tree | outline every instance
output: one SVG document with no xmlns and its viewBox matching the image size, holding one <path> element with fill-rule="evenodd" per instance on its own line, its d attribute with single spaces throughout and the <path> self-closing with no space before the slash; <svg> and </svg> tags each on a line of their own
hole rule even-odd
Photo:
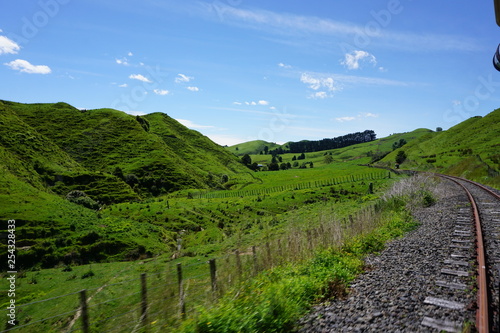
<svg viewBox="0 0 500 333">
<path fill-rule="evenodd" d="M 250 158 L 249 154 L 245 154 L 241 159 L 243 164 L 246 164 L 244 165 L 248 166 L 252 164 L 251 156 Z"/>
<path fill-rule="evenodd" d="M 264 146 L 264 154 L 267 154 L 269 150 L 269 147 L 268 146 Z"/>
<path fill-rule="evenodd" d="M 395 160 L 397 164 L 401 164 L 405 161 L 407 157 L 406 153 L 402 150 L 398 152 L 396 157 Z"/>
<path fill-rule="evenodd" d="M 326 155 L 324 158 L 324 162 L 325 164 L 329 164 L 333 162 L 333 157 L 330 155 Z"/>
<path fill-rule="evenodd" d="M 271 171 L 279 171 L 280 167 L 278 163 L 271 163 L 270 165 L 269 163 L 268 170 Z"/>
<path fill-rule="evenodd" d="M 121 168 L 117 166 L 113 172 L 113 175 L 123 180 L 125 179 L 125 177 Z"/>
<path fill-rule="evenodd" d="M 437 127 L 436 130 L 436 132 L 440 132 L 444 130 L 440 127 Z"/>
</svg>

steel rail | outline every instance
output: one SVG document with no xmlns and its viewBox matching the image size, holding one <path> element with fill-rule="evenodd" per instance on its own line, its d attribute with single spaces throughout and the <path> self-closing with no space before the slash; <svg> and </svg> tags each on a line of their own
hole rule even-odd
<svg viewBox="0 0 500 333">
<path fill-rule="evenodd" d="M 496 197 L 500 199 L 500 196 L 486 188 L 475 183 L 462 178 L 443 175 L 437 175 L 439 176 L 451 180 L 463 188 L 467 195 L 471 204 L 472 211 L 474 216 L 476 232 L 476 245 L 477 251 L 478 273 L 477 281 L 478 287 L 477 305 L 478 307 L 476 314 L 476 327 L 479 333 L 489 333 L 490 329 L 489 312 L 489 293 L 487 281 L 486 259 L 485 250 L 480 217 L 478 208 L 475 199 L 467 188 L 456 179 L 459 179 L 468 182 L 480 187 Z"/>
</svg>

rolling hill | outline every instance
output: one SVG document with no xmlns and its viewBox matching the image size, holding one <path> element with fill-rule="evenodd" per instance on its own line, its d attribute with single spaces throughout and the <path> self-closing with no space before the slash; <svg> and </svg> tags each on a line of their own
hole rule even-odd
<svg viewBox="0 0 500 333">
<path fill-rule="evenodd" d="M 236 157 L 197 132 L 186 128 L 165 114 L 157 113 L 138 118 L 113 109 L 79 110 L 65 103 L 45 104 L 23 104 L 0 100 L 0 216 L 1 220 L 16 219 L 19 239 L 18 247 L 27 249 L 19 253 L 19 260 L 27 267 L 40 262 L 45 268 L 64 261 L 79 262 L 97 261 L 112 257 L 123 259 L 155 252 L 172 240 L 164 228 L 148 223 L 137 223 L 125 217 L 102 216 L 96 209 L 117 203 L 138 201 L 186 189 L 220 189 L 253 181 L 251 175 Z M 2 254 L 7 246 L 2 244 Z"/>
<path fill-rule="evenodd" d="M 407 157 L 405 161 L 401 164 L 401 168 L 416 170 L 437 172 L 460 176 L 500 188 L 500 108 L 483 117 L 472 117 L 445 131 L 439 132 L 433 132 L 423 136 L 392 152 L 375 165 L 394 167 L 396 155 L 402 150 Z"/>
</svg>

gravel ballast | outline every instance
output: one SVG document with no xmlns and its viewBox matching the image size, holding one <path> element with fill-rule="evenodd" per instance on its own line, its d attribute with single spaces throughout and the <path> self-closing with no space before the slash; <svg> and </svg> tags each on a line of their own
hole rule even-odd
<svg viewBox="0 0 500 333">
<path fill-rule="evenodd" d="M 439 184 L 445 195 L 432 207 L 418 209 L 414 214 L 420 225 L 417 229 L 409 233 L 405 237 L 391 241 L 379 255 L 373 255 L 366 258 L 368 270 L 353 281 L 347 299 L 339 299 L 317 306 L 306 316 L 299 321 L 299 332 L 435 332 L 443 331 L 460 332 L 464 324 L 474 322 L 476 313 L 475 272 L 474 232 L 471 213 L 466 196 L 457 185 L 445 180 Z"/>
</svg>

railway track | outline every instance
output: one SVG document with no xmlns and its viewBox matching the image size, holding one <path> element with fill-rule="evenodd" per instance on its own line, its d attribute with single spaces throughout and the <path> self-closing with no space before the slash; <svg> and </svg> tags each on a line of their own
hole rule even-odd
<svg viewBox="0 0 500 333">
<path fill-rule="evenodd" d="M 479 333 L 486 332 L 500 332 L 500 302 L 499 298 L 500 272 L 500 196 L 497 192 L 477 183 L 460 178 L 441 175 L 439 176 L 450 180 L 461 186 L 466 193 L 470 202 L 475 234 L 475 247 L 477 258 L 476 264 L 477 268 L 476 283 L 477 293 L 476 327 Z M 464 229 L 456 229 L 457 236 L 467 237 Z"/>
<path fill-rule="evenodd" d="M 366 263 L 371 269 L 361 275 L 352 283 L 349 298 L 316 307 L 312 313 L 300 321 L 300 333 L 321 332 L 456 332 L 500 332 L 499 290 L 500 280 L 500 198 L 497 191 L 489 192 L 475 184 L 462 179 L 442 175 L 443 180 L 438 187 L 443 194 L 434 206 L 415 211 L 415 218 L 421 222 L 420 227 L 401 238 L 388 243 L 386 249 L 378 255 L 366 258 Z M 476 239 L 477 234 L 482 235 L 482 244 Z"/>
</svg>

